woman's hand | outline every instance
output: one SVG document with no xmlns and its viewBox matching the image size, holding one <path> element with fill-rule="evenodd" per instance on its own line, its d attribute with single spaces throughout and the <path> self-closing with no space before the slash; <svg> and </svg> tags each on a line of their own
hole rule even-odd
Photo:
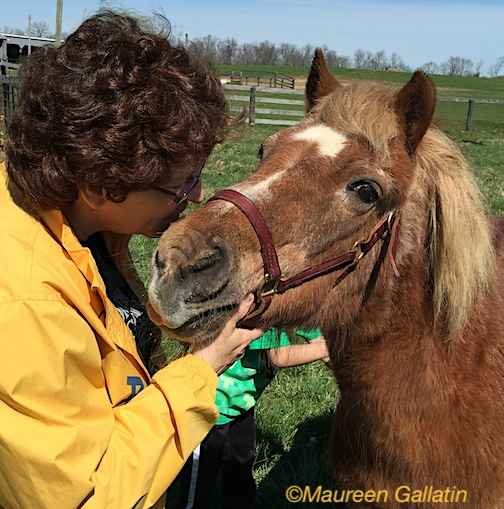
<svg viewBox="0 0 504 509">
<path fill-rule="evenodd" d="M 264 333 L 261 329 L 246 330 L 236 327 L 237 322 L 241 319 L 246 316 L 253 302 L 253 295 L 248 295 L 241 303 L 237 312 L 231 317 L 218 337 L 210 344 L 199 348 L 193 349 L 192 353 L 208 362 L 218 374 L 231 364 L 244 353 L 245 349 L 251 341 Z"/>
</svg>

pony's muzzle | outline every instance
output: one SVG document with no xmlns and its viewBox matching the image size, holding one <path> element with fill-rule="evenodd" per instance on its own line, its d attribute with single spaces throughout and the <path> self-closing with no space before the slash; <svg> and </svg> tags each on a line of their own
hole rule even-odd
<svg viewBox="0 0 504 509">
<path fill-rule="evenodd" d="M 161 315 L 165 324 L 171 328 L 177 328 L 185 324 L 195 316 L 221 305 L 221 298 L 228 304 L 226 290 L 230 281 L 230 264 L 228 252 L 223 242 L 212 239 L 202 245 L 198 243 L 198 249 L 191 249 L 190 241 L 184 245 L 163 246 L 157 250 L 154 256 L 153 271 L 153 282 L 150 289 L 150 295 L 151 303 L 159 316 Z"/>
</svg>

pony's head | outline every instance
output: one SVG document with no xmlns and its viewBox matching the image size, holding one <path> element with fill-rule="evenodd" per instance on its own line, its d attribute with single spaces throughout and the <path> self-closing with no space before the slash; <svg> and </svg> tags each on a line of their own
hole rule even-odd
<svg viewBox="0 0 504 509">
<path fill-rule="evenodd" d="M 311 266 L 350 250 L 356 241 L 366 239 L 378 222 L 393 210 L 398 211 L 401 226 L 394 241 L 395 260 L 401 277 L 396 277 L 383 248 L 377 247 L 362 260 L 358 268 L 338 286 L 334 286 L 338 273 L 325 275 L 275 297 L 260 322 L 262 326 L 285 325 L 344 326 L 355 322 L 377 295 L 381 301 L 382 315 L 393 291 L 404 277 L 417 277 L 409 284 L 422 286 L 431 304 L 433 323 L 442 320 L 448 332 L 461 328 L 478 288 L 486 285 L 492 262 L 490 237 L 477 189 L 460 152 L 454 144 L 431 124 L 436 100 L 435 86 L 428 77 L 418 70 L 399 92 L 380 85 L 361 83 L 343 86 L 329 73 L 322 52 L 317 49 L 306 87 L 306 119 L 297 126 L 280 131 L 266 139 L 260 149 L 260 162 L 256 172 L 244 181 L 231 187 L 251 199 L 264 218 L 272 234 L 283 276 L 287 278 Z M 169 228 L 162 238 L 154 258 L 150 297 L 151 306 L 174 336 L 190 341 L 204 341 L 214 337 L 245 295 L 260 288 L 264 282 L 263 262 L 256 233 L 243 213 L 232 204 L 222 201 L 213 201 Z"/>
</svg>

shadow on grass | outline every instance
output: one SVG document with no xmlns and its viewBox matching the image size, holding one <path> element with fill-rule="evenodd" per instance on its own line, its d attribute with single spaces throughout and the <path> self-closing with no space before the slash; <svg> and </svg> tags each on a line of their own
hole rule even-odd
<svg viewBox="0 0 504 509">
<path fill-rule="evenodd" d="M 270 454 L 282 455 L 272 469 L 267 473 L 258 486 L 257 498 L 255 507 L 263 509 L 273 508 L 278 509 L 293 509 L 293 503 L 286 500 L 285 491 L 289 486 L 296 485 L 302 488 L 307 485 L 315 488 L 320 485 L 325 489 L 334 489 L 334 482 L 332 478 L 329 461 L 329 438 L 333 417 L 330 413 L 308 419 L 301 424 L 294 435 L 293 443 L 289 451 L 283 452 L 282 444 L 274 437 L 263 433 L 258 429 L 257 442 L 263 444 Z M 296 503 L 295 508 L 312 507 L 317 503 Z M 259 451 L 258 459 L 260 459 L 261 451 Z"/>
</svg>

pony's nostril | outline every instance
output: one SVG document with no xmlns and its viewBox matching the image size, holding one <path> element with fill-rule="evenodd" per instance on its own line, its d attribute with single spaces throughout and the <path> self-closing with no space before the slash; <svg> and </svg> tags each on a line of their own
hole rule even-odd
<svg viewBox="0 0 504 509">
<path fill-rule="evenodd" d="M 159 252 L 159 250 L 156 250 L 155 257 L 155 265 L 157 269 L 161 271 L 162 270 L 165 268 L 165 263 L 161 258 Z"/>
<path fill-rule="evenodd" d="M 195 262 L 188 267 L 189 271 L 193 273 L 201 272 L 213 267 L 218 264 L 224 260 L 224 254 L 221 248 L 216 248 L 215 251 L 200 258 Z"/>
</svg>

